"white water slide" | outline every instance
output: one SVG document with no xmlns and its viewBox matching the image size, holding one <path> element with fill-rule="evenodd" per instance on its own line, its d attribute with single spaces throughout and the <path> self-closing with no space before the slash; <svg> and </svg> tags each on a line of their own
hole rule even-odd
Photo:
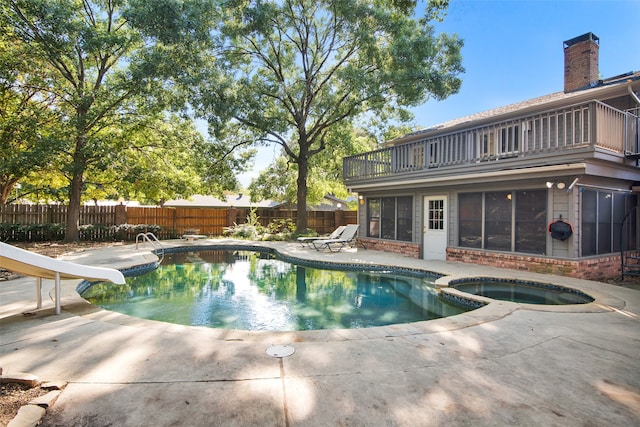
<svg viewBox="0 0 640 427">
<path fill-rule="evenodd" d="M 56 315 L 61 313 L 61 279 L 84 279 L 90 281 L 110 281 L 116 284 L 125 284 L 125 279 L 121 272 L 115 269 L 109 268 L 88 266 L 52 258 L 22 249 L 0 242 L 0 267 L 13 272 L 36 278 L 37 308 L 41 308 L 42 304 L 41 290 L 42 286 L 41 279 L 55 279 L 55 297 Z"/>
</svg>

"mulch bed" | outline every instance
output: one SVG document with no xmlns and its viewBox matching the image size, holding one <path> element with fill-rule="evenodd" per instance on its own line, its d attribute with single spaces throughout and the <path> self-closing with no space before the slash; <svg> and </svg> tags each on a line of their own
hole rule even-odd
<svg viewBox="0 0 640 427">
<path fill-rule="evenodd" d="M 49 391 L 38 387 L 30 387 L 26 385 L 14 383 L 0 383 L 0 426 L 5 426 L 14 418 L 21 406 L 25 405 L 34 399 L 47 393 Z"/>
</svg>

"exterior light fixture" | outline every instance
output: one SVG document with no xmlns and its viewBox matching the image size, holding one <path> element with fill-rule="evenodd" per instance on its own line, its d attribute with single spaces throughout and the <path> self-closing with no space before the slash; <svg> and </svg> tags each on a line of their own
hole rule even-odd
<svg viewBox="0 0 640 427">
<path fill-rule="evenodd" d="M 565 183 L 563 182 L 558 182 L 556 185 L 557 188 L 561 190 L 565 188 Z"/>
<path fill-rule="evenodd" d="M 546 182 L 546 187 L 550 189 L 553 187 L 554 183 L 549 181 Z"/>
</svg>

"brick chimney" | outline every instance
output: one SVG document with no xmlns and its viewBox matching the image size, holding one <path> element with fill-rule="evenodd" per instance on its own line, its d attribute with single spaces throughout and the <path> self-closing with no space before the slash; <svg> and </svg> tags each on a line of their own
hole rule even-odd
<svg viewBox="0 0 640 427">
<path fill-rule="evenodd" d="M 578 37 L 563 42 L 564 50 L 564 93 L 595 86 L 599 79 L 599 69 L 598 65 L 599 57 L 599 38 L 590 32 Z"/>
</svg>

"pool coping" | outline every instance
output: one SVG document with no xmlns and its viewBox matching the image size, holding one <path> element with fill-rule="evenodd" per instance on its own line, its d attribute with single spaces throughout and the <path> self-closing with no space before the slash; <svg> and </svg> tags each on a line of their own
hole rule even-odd
<svg viewBox="0 0 640 427">
<path fill-rule="evenodd" d="M 357 250 L 327 253 L 301 247 L 295 243 L 246 241 L 230 239 L 211 239 L 194 242 L 181 240 L 162 241 L 165 249 L 183 251 L 211 250 L 229 248 L 277 252 L 283 259 L 314 265 L 330 264 L 336 266 L 354 268 L 388 268 L 440 275 L 435 281 L 436 289 L 450 297 L 474 301 L 484 306 L 461 314 L 438 319 L 357 329 L 333 329 L 302 331 L 252 331 L 181 325 L 138 318 L 100 308 L 91 304 L 80 296 L 78 289 L 84 281 L 63 281 L 63 310 L 88 319 L 126 326 L 158 329 L 179 333 L 195 331 L 215 340 L 271 343 L 312 342 L 322 341 L 327 342 L 388 338 L 453 331 L 498 320 L 520 310 L 565 313 L 600 313 L 621 310 L 626 305 L 623 300 L 606 292 L 607 284 L 597 282 L 487 267 L 473 266 L 471 274 L 463 274 L 454 271 L 464 263 L 452 262 L 432 262 L 384 253 L 383 258 L 387 264 L 366 260 L 357 256 Z M 448 286 L 451 282 L 489 276 L 504 280 L 548 282 L 552 279 L 560 286 L 578 290 L 594 298 L 593 302 L 584 304 L 552 305 L 526 304 L 492 299 L 463 292 Z M 124 262 L 109 264 L 114 268 L 129 272 L 158 263 L 159 258 L 154 252 L 155 248 L 136 249 L 132 246 L 121 247 L 123 251 L 133 251 L 133 255 Z M 99 258 L 108 258 L 108 248 L 92 253 Z M 73 261 L 74 253 L 62 257 Z M 367 251 L 368 256 L 375 251 Z"/>
</svg>

